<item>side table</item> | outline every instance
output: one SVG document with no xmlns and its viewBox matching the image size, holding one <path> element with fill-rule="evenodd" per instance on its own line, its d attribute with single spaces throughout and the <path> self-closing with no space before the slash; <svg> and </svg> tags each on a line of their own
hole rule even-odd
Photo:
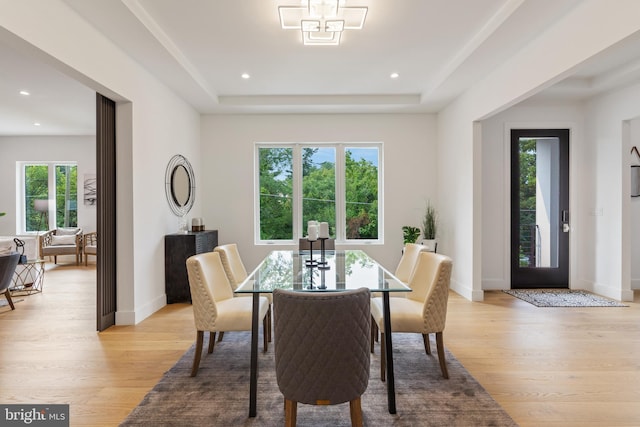
<svg viewBox="0 0 640 427">
<path fill-rule="evenodd" d="M 13 277 L 13 285 L 10 289 L 12 297 L 13 296 L 31 295 L 42 291 L 45 271 L 45 259 L 36 259 L 34 260 L 28 260 L 26 263 L 18 264 Z"/>
</svg>

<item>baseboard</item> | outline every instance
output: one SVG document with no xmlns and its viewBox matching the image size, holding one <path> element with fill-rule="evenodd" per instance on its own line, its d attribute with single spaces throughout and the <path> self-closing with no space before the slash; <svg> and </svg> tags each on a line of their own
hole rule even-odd
<svg viewBox="0 0 640 427">
<path fill-rule="evenodd" d="M 166 295 L 164 294 L 156 298 L 149 303 L 135 309 L 135 311 L 128 311 L 118 310 L 116 313 L 116 325 L 134 325 L 142 321 L 166 305 Z"/>
</svg>

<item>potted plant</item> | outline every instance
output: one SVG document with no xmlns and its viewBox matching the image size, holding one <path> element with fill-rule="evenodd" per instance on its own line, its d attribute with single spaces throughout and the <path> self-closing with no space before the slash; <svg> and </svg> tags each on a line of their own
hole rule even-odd
<svg viewBox="0 0 640 427">
<path fill-rule="evenodd" d="M 408 226 L 404 226 L 402 227 L 403 233 L 403 242 L 404 244 L 411 243 L 415 243 L 419 237 L 420 235 L 420 230 L 418 227 Z"/>
<path fill-rule="evenodd" d="M 437 229 L 437 213 L 434 207 L 429 200 L 427 202 L 424 215 L 422 222 L 422 233 L 423 237 L 422 244 L 428 247 L 428 250 L 436 252 L 437 243 L 436 241 Z"/>
</svg>

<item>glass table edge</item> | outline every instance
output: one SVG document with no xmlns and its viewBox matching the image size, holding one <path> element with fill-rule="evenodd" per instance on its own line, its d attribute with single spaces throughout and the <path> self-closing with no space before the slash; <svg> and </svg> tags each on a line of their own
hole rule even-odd
<svg viewBox="0 0 640 427">
<path fill-rule="evenodd" d="M 283 252 L 281 251 L 272 251 L 267 255 L 261 261 L 234 290 L 234 294 L 238 294 L 273 293 L 273 289 L 268 289 L 264 288 L 260 289 L 252 288 L 246 288 L 248 282 L 250 282 L 255 275 L 260 269 L 267 259 L 275 252 Z M 383 270 L 388 279 L 395 281 L 403 287 L 396 288 L 384 288 L 361 286 L 367 288 L 373 293 L 377 292 L 384 293 L 412 292 L 413 290 L 396 277 L 380 263 L 369 255 L 365 253 L 368 257 L 378 265 L 381 270 Z M 321 288 L 307 289 L 308 288 L 297 289 L 287 288 L 282 289 L 304 292 L 341 292 L 358 289 L 359 288 L 351 288 L 339 289 L 329 288 L 325 289 Z M 357 250 L 363 252 L 365 251 L 359 250 Z"/>
</svg>

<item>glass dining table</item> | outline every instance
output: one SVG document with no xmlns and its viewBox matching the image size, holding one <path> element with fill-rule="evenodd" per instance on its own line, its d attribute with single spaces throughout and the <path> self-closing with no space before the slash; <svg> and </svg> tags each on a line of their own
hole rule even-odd
<svg viewBox="0 0 640 427">
<path fill-rule="evenodd" d="M 238 287 L 234 292 L 238 294 L 253 293 L 251 349 L 250 396 L 249 417 L 255 417 L 257 412 L 258 341 L 259 327 L 258 310 L 260 293 L 271 293 L 276 288 L 307 292 L 337 292 L 365 287 L 382 294 L 384 315 L 384 330 L 389 332 L 385 333 L 387 393 L 389 414 L 396 414 L 395 387 L 393 365 L 392 337 L 389 313 L 389 293 L 394 292 L 411 292 L 409 288 L 381 265 L 361 250 L 345 250 L 327 251 L 323 254 L 319 251 L 310 252 L 306 251 L 272 251 Z"/>
</svg>

